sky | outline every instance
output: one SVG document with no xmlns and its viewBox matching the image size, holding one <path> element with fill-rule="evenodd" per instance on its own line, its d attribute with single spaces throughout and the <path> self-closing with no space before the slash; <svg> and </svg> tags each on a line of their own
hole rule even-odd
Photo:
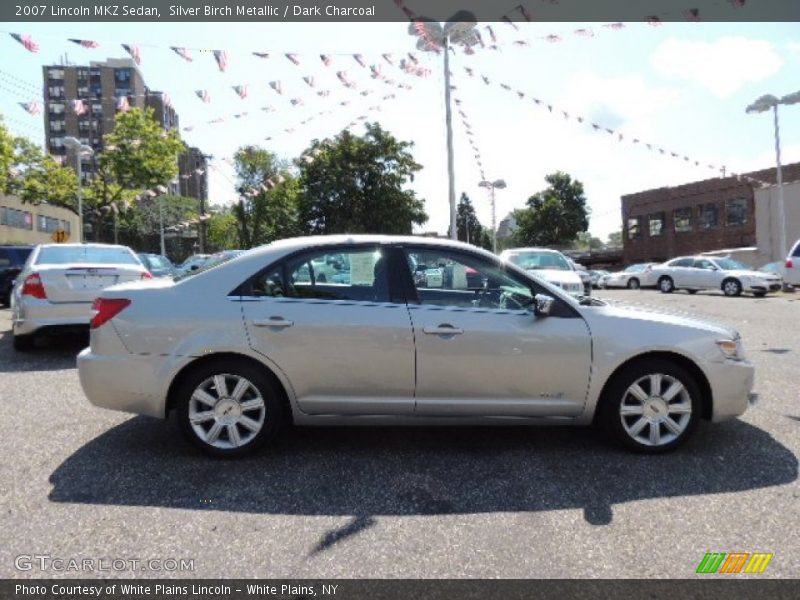
<svg viewBox="0 0 800 600">
<path fill-rule="evenodd" d="M 474 55 L 451 54 L 453 108 L 456 197 L 466 192 L 485 226 L 491 223 L 491 205 L 458 110 L 465 112 L 489 180 L 504 179 L 508 188 L 496 191 L 497 221 L 546 186 L 544 176 L 560 169 L 583 183 L 590 211 L 590 233 L 602 239 L 621 228 L 620 197 L 624 194 L 720 176 L 719 166 L 736 173 L 775 166 L 774 134 L 771 114 L 745 114 L 745 107 L 762 94 L 784 95 L 800 90 L 800 29 L 796 23 L 665 23 L 657 27 L 644 23 L 630 23 L 618 30 L 595 23 L 518 23 L 518 31 L 502 23 L 489 24 L 496 36 L 498 49 L 479 49 Z M 41 99 L 41 65 L 60 63 L 65 55 L 74 64 L 127 56 L 120 43 L 133 43 L 141 46 L 141 71 L 149 88 L 169 92 L 179 114 L 183 140 L 214 156 L 209 185 L 211 205 L 235 202 L 235 173 L 228 160 L 241 145 L 260 145 L 287 159 L 297 157 L 314 140 L 333 136 L 355 119 L 354 134 L 364 131 L 360 115 L 377 121 L 399 138 L 413 142 L 413 156 L 424 168 L 409 185 L 424 200 L 430 220 L 417 230 L 446 233 L 449 219 L 443 55 L 415 52 L 421 67 L 431 70 L 428 76 L 409 75 L 380 57 L 391 52 L 395 66 L 415 45 L 404 23 L 355 24 L 243 23 L 210 24 L 0 23 L 0 110 L 10 131 L 43 143 L 43 116 L 29 116 L 17 103 Z M 783 164 L 800 161 L 800 104 L 780 109 L 781 147 Z M 227 50 L 227 71 L 220 72 L 211 54 L 194 51 L 191 64 L 169 50 L 169 46 Z M 353 59 L 354 52 L 363 55 L 366 65 L 380 65 L 383 76 L 412 87 L 402 90 L 375 79 Z M 29 33 L 40 45 L 39 53 L 29 53 L 7 33 Z M 88 50 L 67 41 L 67 37 L 96 40 L 101 47 Z M 335 76 L 342 69 L 357 87 L 346 89 Z M 231 86 L 247 84 L 249 96 L 240 100 Z M 212 101 L 203 104 L 194 91 L 207 89 Z M 281 81 L 282 96 L 269 88 L 269 81 Z M 332 64 L 326 68 L 318 55 L 331 54 Z M 284 57 L 284 53 L 296 53 L 299 66 Z M 314 77 L 314 89 L 303 82 L 303 76 Z M 591 30 L 592 36 L 575 35 L 575 29 Z M 559 35 L 561 42 L 546 42 L 547 35 Z M 251 52 L 268 52 L 268 60 L 253 56 Z M 488 43 L 487 23 L 478 25 Z M 292 107 L 291 98 L 301 98 L 304 104 Z M 223 123 L 207 124 L 222 116 Z M 327 98 L 316 94 L 329 89 Z"/>
</svg>

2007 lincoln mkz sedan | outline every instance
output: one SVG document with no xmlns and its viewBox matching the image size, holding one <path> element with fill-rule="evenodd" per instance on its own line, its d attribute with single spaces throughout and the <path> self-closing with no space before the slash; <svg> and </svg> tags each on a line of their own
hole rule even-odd
<svg viewBox="0 0 800 600">
<path fill-rule="evenodd" d="M 753 368 L 744 356 L 739 336 L 734 330 L 685 317 L 614 307 L 590 298 L 578 301 L 536 277 L 475 247 L 439 239 L 377 236 L 337 236 L 282 240 L 186 277 L 121 284 L 106 289 L 96 301 L 90 344 L 78 357 L 81 386 L 96 406 L 161 417 L 175 411 L 186 437 L 205 451 L 217 455 L 242 455 L 270 440 L 289 419 L 298 425 L 600 423 L 617 441 L 637 451 L 658 452 L 673 449 L 686 440 L 701 417 L 719 422 L 742 414 L 752 400 Z"/>
</svg>

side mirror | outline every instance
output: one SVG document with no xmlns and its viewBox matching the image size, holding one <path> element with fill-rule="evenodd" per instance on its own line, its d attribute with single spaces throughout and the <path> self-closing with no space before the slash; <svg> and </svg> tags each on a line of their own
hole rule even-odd
<svg viewBox="0 0 800 600">
<path fill-rule="evenodd" d="M 543 294 L 536 294 L 534 297 L 534 314 L 537 316 L 548 316 L 550 312 L 555 299 L 551 296 Z"/>
</svg>

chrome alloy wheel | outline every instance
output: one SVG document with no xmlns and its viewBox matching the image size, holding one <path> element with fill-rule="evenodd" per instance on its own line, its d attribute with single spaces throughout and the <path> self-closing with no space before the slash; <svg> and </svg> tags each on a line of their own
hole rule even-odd
<svg viewBox="0 0 800 600">
<path fill-rule="evenodd" d="M 627 388 L 620 404 L 619 414 L 624 429 L 631 438 L 642 445 L 654 447 L 666 445 L 673 441 L 685 431 L 691 421 L 692 405 L 691 398 L 687 389 L 679 380 L 669 375 L 654 373 L 640 378 Z"/>
<path fill-rule="evenodd" d="M 256 387 L 247 379 L 239 375 L 222 373 L 212 376 L 196 387 L 190 398 L 188 414 L 190 425 L 196 436 L 205 443 L 215 448 L 224 449 L 236 448 L 249 443 L 258 435 L 264 425 L 266 413 L 264 400 Z"/>
</svg>

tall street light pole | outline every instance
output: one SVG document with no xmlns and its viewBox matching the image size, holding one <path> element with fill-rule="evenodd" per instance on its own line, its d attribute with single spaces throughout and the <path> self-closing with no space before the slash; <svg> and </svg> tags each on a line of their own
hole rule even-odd
<svg viewBox="0 0 800 600">
<path fill-rule="evenodd" d="M 453 140 L 451 106 L 451 96 L 449 54 L 451 48 L 455 43 L 470 46 L 477 44 L 479 40 L 474 30 L 477 24 L 475 17 L 472 13 L 462 10 L 453 15 L 443 26 L 437 21 L 423 17 L 413 20 L 409 27 L 409 34 L 413 35 L 418 37 L 417 48 L 422 51 L 443 52 L 444 56 L 445 116 L 448 163 L 448 194 L 450 213 L 449 235 L 450 239 L 457 239 L 456 216 L 456 205 Z"/>
<path fill-rule="evenodd" d="M 746 114 L 766 112 L 771 109 L 773 113 L 773 117 L 777 173 L 776 180 L 778 191 L 779 250 L 780 254 L 779 259 L 785 259 L 787 253 L 786 242 L 786 230 L 784 196 L 780 150 L 780 144 L 778 110 L 778 105 L 788 105 L 800 103 L 800 91 L 778 98 L 770 94 L 761 96 L 746 108 Z"/>
<path fill-rule="evenodd" d="M 496 210 L 495 189 L 504 189 L 508 186 L 505 181 L 499 178 L 498 180 L 491 182 L 487 180 L 480 181 L 478 186 L 490 189 L 491 207 L 491 214 L 492 240 L 493 252 L 497 254 L 497 235 Z"/>
<path fill-rule="evenodd" d="M 75 137 L 69 136 L 64 139 L 65 146 L 74 150 L 76 154 L 77 162 L 76 167 L 77 181 L 77 196 L 79 225 L 78 240 L 80 244 L 84 241 L 83 199 L 82 196 L 82 156 L 91 156 L 95 153 L 90 146 L 83 144 Z"/>
</svg>

